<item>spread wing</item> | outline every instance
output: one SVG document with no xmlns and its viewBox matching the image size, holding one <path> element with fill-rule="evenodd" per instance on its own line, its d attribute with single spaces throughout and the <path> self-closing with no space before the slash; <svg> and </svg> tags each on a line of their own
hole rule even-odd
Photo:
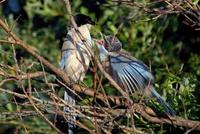
<svg viewBox="0 0 200 134">
<path fill-rule="evenodd" d="M 110 68 L 111 74 L 113 77 L 120 85 L 131 93 L 132 93 L 136 90 L 143 92 L 147 87 L 148 89 L 148 85 L 151 86 L 153 82 L 153 77 L 148 67 L 142 62 L 138 60 L 130 58 L 121 54 L 120 54 L 116 56 L 110 56 Z"/>
</svg>

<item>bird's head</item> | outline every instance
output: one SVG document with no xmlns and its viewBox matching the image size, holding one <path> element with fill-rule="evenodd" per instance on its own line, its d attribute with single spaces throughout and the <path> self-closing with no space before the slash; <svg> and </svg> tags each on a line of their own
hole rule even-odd
<svg viewBox="0 0 200 134">
<path fill-rule="evenodd" d="M 79 27 L 83 25 L 95 25 L 95 23 L 89 16 L 82 14 L 77 14 L 74 18 L 77 25 Z"/>
<path fill-rule="evenodd" d="M 103 39 L 94 41 L 98 43 L 97 44 L 102 46 L 109 52 L 117 52 L 121 50 L 122 46 L 122 45 L 118 38 L 114 36 L 103 36 Z"/>
</svg>

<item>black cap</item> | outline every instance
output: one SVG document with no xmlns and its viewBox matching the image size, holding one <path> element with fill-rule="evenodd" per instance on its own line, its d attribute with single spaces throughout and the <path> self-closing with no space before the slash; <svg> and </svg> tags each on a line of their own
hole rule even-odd
<svg viewBox="0 0 200 134">
<path fill-rule="evenodd" d="M 92 20 L 90 17 L 82 14 L 77 14 L 74 18 L 76 23 L 78 27 L 82 25 L 88 24 L 95 25 L 95 22 L 93 21 Z"/>
</svg>

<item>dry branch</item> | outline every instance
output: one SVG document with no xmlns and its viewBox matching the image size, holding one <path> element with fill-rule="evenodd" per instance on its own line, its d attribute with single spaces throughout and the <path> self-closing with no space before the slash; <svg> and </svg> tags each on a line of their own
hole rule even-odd
<svg viewBox="0 0 200 134">
<path fill-rule="evenodd" d="M 0 19 L 0 25 L 3 29 L 8 34 L 9 38 L 9 40 L 0 40 L 0 42 L 17 45 L 25 50 L 53 72 L 57 77 L 61 78 L 64 83 L 69 86 L 74 90 L 77 92 L 82 93 L 89 96 L 94 96 L 94 95 L 100 100 L 106 103 L 104 95 L 100 93 L 96 93 L 91 89 L 86 88 L 77 84 L 71 85 L 70 85 L 70 81 L 64 71 L 58 68 L 53 65 L 47 60 L 33 50 L 29 45 L 25 43 L 13 33 L 9 27 Z M 165 117 L 167 118 L 157 116 L 151 109 L 141 104 L 133 104 L 130 108 L 129 106 L 128 112 L 129 112 L 133 114 L 135 112 L 139 114 L 150 122 L 159 123 L 163 124 L 164 123 L 173 125 L 182 126 L 188 128 L 192 128 L 196 130 L 200 130 L 200 122 L 198 121 L 187 120 L 179 117 Z M 88 109 L 90 115 L 96 116 L 100 119 L 103 116 L 99 117 L 102 114 L 98 114 L 93 111 L 94 108 L 100 110 L 97 112 L 101 113 L 102 112 L 106 117 L 106 118 L 110 117 L 119 116 L 120 113 L 126 113 L 128 109 L 122 109 L 124 110 L 116 109 L 99 107 L 90 107 L 89 111 Z M 43 104 L 45 103 L 41 100 L 32 96 L 30 99 L 28 95 L 20 94 L 10 91 L 9 90 L 0 88 L 0 92 L 5 92 L 9 94 L 23 98 L 29 99 L 29 101 L 38 113 L 42 116 L 43 116 L 43 114 L 35 103 Z M 48 101 L 47 103 L 52 105 L 55 107 L 61 107 L 68 106 L 64 100 L 61 101 L 60 99 L 55 96 L 53 96 L 56 101 Z M 38 73 L 40 74 L 33 74 L 17 76 L 13 77 L 16 79 L 24 78 L 25 79 L 29 79 L 34 77 L 38 77 L 43 75 L 43 73 Z M 116 97 L 108 96 L 108 100 L 111 101 L 116 104 L 121 104 L 122 102 L 120 98 Z M 67 9 L 72 19 L 71 19 L 73 24 L 73 18 L 71 13 L 70 4 L 68 0 L 63 0 L 68 3 Z M 78 113 L 85 108 L 80 106 L 81 107 L 74 107 L 79 110 L 75 112 Z M 101 67 L 100 63 L 98 63 L 100 68 L 100 69 L 105 76 L 107 74 L 104 71 Z M 114 87 L 121 89 L 115 82 L 113 82 Z M 5 76 L 4 72 L 0 72 L 0 75 Z M 108 75 L 106 76 L 112 83 L 112 79 L 110 80 Z M 88 116 L 84 116 L 86 115 L 82 114 L 83 116 L 92 119 Z M 127 95 L 122 92 L 122 95 L 126 96 Z M 102 120 L 97 120 L 98 123 Z M 61 114 L 65 114 L 67 113 L 63 113 Z M 75 23 L 74 26 L 76 27 Z"/>
<path fill-rule="evenodd" d="M 139 1 L 121 0 L 113 0 L 112 2 L 118 6 L 123 5 L 127 6 L 131 8 L 136 8 L 144 12 L 148 16 L 153 16 L 153 18 L 156 18 L 165 15 L 169 14 L 182 15 L 184 18 L 183 23 L 185 23 L 193 28 L 197 29 L 195 30 L 200 30 L 200 8 L 199 4 L 195 4 L 190 0 L 179 1 L 169 0 L 162 0 L 154 1 L 147 3 L 147 1 L 144 5 L 144 3 Z M 151 5 L 157 5 L 155 4 L 160 5 L 158 4 L 162 5 L 158 7 Z"/>
</svg>

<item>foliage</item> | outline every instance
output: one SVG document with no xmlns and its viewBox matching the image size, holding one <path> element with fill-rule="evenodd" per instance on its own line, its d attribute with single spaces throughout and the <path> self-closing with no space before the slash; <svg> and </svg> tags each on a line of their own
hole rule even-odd
<svg viewBox="0 0 200 134">
<path fill-rule="evenodd" d="M 155 18 L 149 15 L 139 8 L 128 7 L 124 5 L 117 5 L 111 2 L 107 2 L 103 0 L 98 1 L 100 5 L 96 10 L 102 12 L 97 16 L 97 12 L 92 12 L 90 5 L 85 2 L 80 0 L 72 1 L 72 9 L 74 13 L 82 13 L 91 16 L 98 23 L 92 31 L 93 37 L 98 37 L 100 31 L 105 34 L 116 35 L 123 44 L 123 48 L 130 52 L 135 57 L 145 62 L 151 69 L 155 77 L 155 86 L 157 90 L 170 104 L 175 110 L 179 116 L 190 119 L 200 120 L 199 116 L 200 110 L 200 91 L 200 55 L 199 50 L 200 38 L 194 28 L 184 25 L 181 16 L 168 14 Z M 4 16 L 7 22 L 12 28 L 13 31 L 18 34 L 21 39 L 31 45 L 36 51 L 47 59 L 53 64 L 59 67 L 60 54 L 60 50 L 63 39 L 67 31 L 68 17 L 64 4 L 60 1 L 48 0 L 49 1 L 37 0 L 25 1 L 25 4 L 22 8 L 26 11 L 27 19 L 23 15 L 19 22 L 13 14 L 9 14 L 9 16 Z M 21 116 L 8 116 L 0 114 L 0 133 L 11 131 L 16 132 L 25 133 L 29 131 L 33 133 L 55 133 L 47 123 L 39 117 L 34 115 L 22 118 Z M 165 125 L 152 124 L 147 121 L 138 115 L 134 116 L 137 129 L 150 133 L 166 133 L 181 132 L 186 131 L 182 128 Z M 10 75 L 17 75 L 15 61 L 13 57 L 13 47 L 5 45 L 0 45 L 0 71 L 8 73 Z M 52 73 L 22 49 L 15 47 L 20 68 L 24 72 L 32 72 L 44 69 L 47 73 Z M 32 110 L 31 107 L 15 105 L 15 101 L 25 102 L 25 100 L 0 92 L 0 113 L 12 112 L 17 112 L 21 110 Z M 50 90 L 52 89 L 43 83 L 47 82 L 52 83 L 58 80 L 53 75 L 49 75 L 46 79 L 40 78 L 36 78 L 31 81 L 32 89 L 37 89 L 40 95 L 40 98 L 44 98 L 48 100 L 45 90 Z M 8 89 L 13 91 L 20 90 L 20 83 L 8 82 L 0 88 Z M 117 95 L 116 90 L 104 79 L 106 94 Z M 79 104 L 91 104 L 94 98 L 90 97 L 83 97 L 83 99 Z M 91 73 L 89 72 L 84 82 L 90 87 L 92 87 Z M 55 92 L 62 98 L 64 88 L 59 87 Z M 85 124 L 93 129 L 94 125 L 90 122 L 85 120 Z M 1 38 L 6 38 L 6 33 L 0 30 Z M 25 79 L 22 84 L 27 88 L 29 84 Z M 145 0 L 139 4 L 149 4 Z M 12 66 L 16 69 L 11 69 L 4 65 Z M 130 119 L 124 119 L 120 122 L 126 122 Z M 0 74 L 0 84 L 3 79 Z M 47 115 L 53 121 L 52 115 Z M 198 0 L 194 0 L 193 3 L 198 3 Z M 2 19 L 4 13 L 0 13 Z"/>
</svg>

